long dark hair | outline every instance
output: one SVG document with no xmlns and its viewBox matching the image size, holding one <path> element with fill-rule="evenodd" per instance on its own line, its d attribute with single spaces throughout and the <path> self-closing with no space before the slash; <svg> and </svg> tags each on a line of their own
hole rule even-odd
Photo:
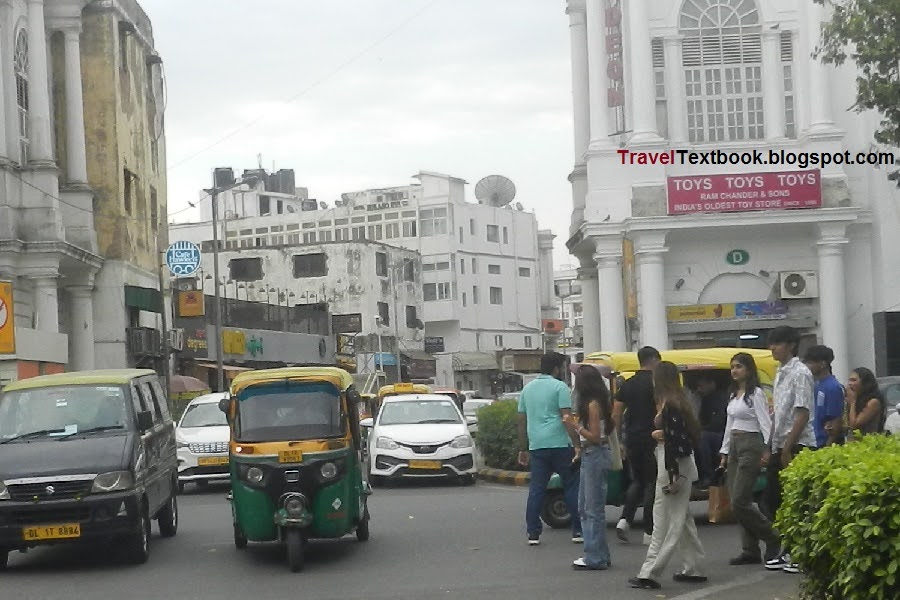
<svg viewBox="0 0 900 600">
<path fill-rule="evenodd" d="M 743 352 L 739 352 L 733 356 L 730 362 L 737 362 L 744 366 L 747 373 L 747 377 L 745 381 L 744 400 L 748 407 L 752 407 L 752 402 L 751 397 L 754 392 L 761 387 L 758 370 L 753 357 L 749 353 Z M 732 378 L 731 384 L 729 389 L 731 396 L 736 396 L 739 391 L 739 383 Z"/>
<path fill-rule="evenodd" d="M 575 389 L 577 396 L 577 412 L 580 423 L 586 427 L 589 422 L 589 402 L 598 402 L 606 436 L 611 434 L 613 429 L 610 398 L 604 379 L 600 372 L 594 367 L 583 365 L 577 370 Z"/>
<path fill-rule="evenodd" d="M 685 423 L 687 431 L 695 446 L 700 444 L 700 425 L 683 387 L 680 382 L 678 367 L 670 361 L 661 361 L 654 370 L 654 394 L 658 405 L 664 402 L 667 407 L 674 409 L 680 413 Z"/>
<path fill-rule="evenodd" d="M 856 394 L 856 401 L 855 408 L 858 414 L 862 411 L 871 399 L 877 399 L 880 406 L 879 422 L 878 431 L 882 431 L 886 420 L 886 412 L 885 407 L 886 403 L 880 391 L 877 381 L 873 372 L 869 369 L 865 367 L 859 367 L 852 370 L 856 373 L 859 380 L 859 388 Z"/>
</svg>

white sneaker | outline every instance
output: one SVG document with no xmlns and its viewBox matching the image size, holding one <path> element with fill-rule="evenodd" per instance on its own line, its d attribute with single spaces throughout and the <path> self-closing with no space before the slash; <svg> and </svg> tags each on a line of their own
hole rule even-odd
<svg viewBox="0 0 900 600">
<path fill-rule="evenodd" d="M 630 527 L 627 521 L 624 518 L 619 520 L 616 527 L 616 534 L 619 539 L 623 542 L 628 542 L 628 532 Z"/>
<path fill-rule="evenodd" d="M 643 536 L 643 545 L 649 546 L 651 543 L 652 536 L 650 534 L 644 533 Z"/>
</svg>

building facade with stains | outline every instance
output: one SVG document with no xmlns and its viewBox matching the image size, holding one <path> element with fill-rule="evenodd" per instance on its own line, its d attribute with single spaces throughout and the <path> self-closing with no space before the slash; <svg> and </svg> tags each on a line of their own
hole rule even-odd
<svg viewBox="0 0 900 600">
<path fill-rule="evenodd" d="M 150 168 L 136 165 L 131 156 L 150 155 L 152 147 L 164 161 L 161 115 L 159 102 L 151 112 L 148 98 L 161 82 L 148 18 L 134 1 L 41 0 L 6 0 L 0 3 L 0 281 L 4 293 L 0 301 L 0 382 L 58 371 L 134 365 L 126 339 L 127 283 L 146 289 L 156 288 L 153 251 L 149 244 L 165 214 L 165 175 L 150 176 Z M 123 189 L 110 175 L 129 169 L 141 178 L 132 182 L 132 192 L 157 190 L 155 209 L 145 202 L 141 213 L 125 216 Z M 116 270 L 129 273 L 128 278 L 108 276 Z M 149 130 L 155 130 L 156 143 L 150 144 Z M 143 323 L 157 328 L 155 318 Z M 148 296 L 139 290 L 131 296 Z M 127 95 L 135 102 L 128 106 Z"/>
</svg>

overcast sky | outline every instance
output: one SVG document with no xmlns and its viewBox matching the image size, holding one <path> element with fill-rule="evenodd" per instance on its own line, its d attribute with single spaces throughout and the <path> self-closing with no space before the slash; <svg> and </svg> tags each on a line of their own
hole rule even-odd
<svg viewBox="0 0 900 600">
<path fill-rule="evenodd" d="M 517 201 L 536 212 L 540 227 L 555 231 L 555 264 L 570 260 L 564 247 L 571 211 L 571 192 L 566 178 L 573 165 L 568 19 L 560 0 L 140 0 L 153 23 L 156 46 L 164 60 L 167 88 L 168 206 L 174 222 L 197 219 L 194 209 L 182 212 L 210 182 L 213 167 L 256 168 L 259 153 L 265 168 L 294 168 L 298 186 L 309 187 L 311 197 L 332 204 L 341 192 L 409 184 L 414 173 L 425 170 L 448 173 L 468 180 L 467 197 L 474 202 L 474 183 L 495 172 L 510 177 L 518 187 Z"/>
</svg>

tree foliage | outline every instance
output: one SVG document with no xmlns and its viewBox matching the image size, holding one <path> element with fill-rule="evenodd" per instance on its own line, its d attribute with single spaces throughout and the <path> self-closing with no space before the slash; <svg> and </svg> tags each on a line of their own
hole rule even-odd
<svg viewBox="0 0 900 600">
<path fill-rule="evenodd" d="M 900 0 L 813 0 L 819 4 L 825 4 L 833 9 L 831 19 L 823 24 L 822 36 L 816 48 L 814 56 L 829 64 L 841 65 L 849 58 L 858 65 L 856 111 L 877 110 L 884 116 L 880 128 L 875 135 L 876 142 L 892 146 L 900 146 Z"/>
</svg>

